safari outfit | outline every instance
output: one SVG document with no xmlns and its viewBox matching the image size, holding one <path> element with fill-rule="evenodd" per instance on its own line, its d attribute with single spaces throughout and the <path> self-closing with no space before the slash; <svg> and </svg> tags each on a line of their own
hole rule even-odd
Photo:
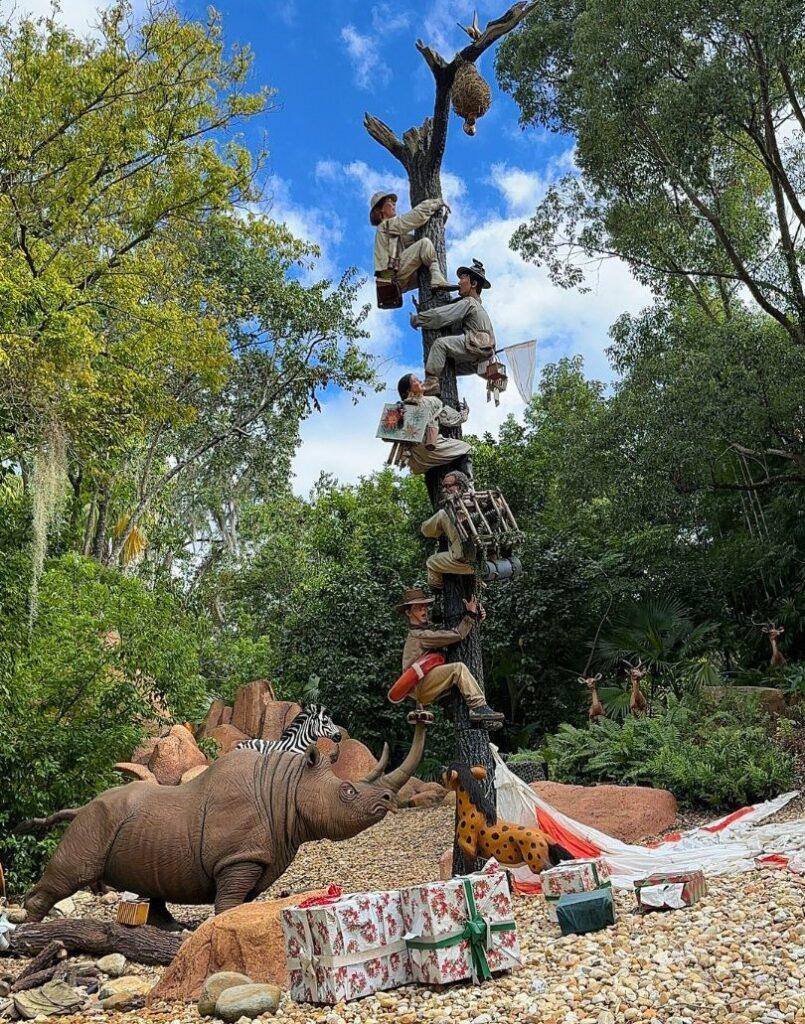
<svg viewBox="0 0 805 1024">
<path fill-rule="evenodd" d="M 438 434 L 432 443 L 428 443 L 428 433 L 426 439 L 409 447 L 407 455 L 407 464 L 411 473 L 415 475 L 420 475 L 435 467 L 448 464 L 461 458 L 470 452 L 469 445 L 461 439 L 451 438 Z M 438 426 L 455 427 L 465 422 L 468 416 L 468 409 L 456 410 L 443 404 L 441 400 L 434 396 L 410 397 L 404 401 L 406 405 L 416 405 L 425 406 L 431 413 L 430 421 Z"/>
<path fill-rule="evenodd" d="M 453 324 L 460 323 L 462 333 L 438 337 L 432 342 L 425 367 L 427 377 L 438 379 L 443 373 L 447 358 L 453 358 L 457 374 L 484 373 L 488 363 L 494 356 L 496 342 L 491 320 L 480 299 L 474 296 L 467 297 L 416 314 L 416 326 L 429 330 L 438 330 Z"/>
<path fill-rule="evenodd" d="M 465 575 L 474 573 L 474 568 L 465 557 L 464 546 L 454 522 L 444 509 L 439 509 L 435 514 L 421 524 L 421 531 L 424 536 L 435 539 L 445 536 L 448 542 L 447 551 L 440 551 L 430 556 L 426 561 L 428 585 L 433 589 L 441 589 L 443 585 L 443 573 Z"/>
<path fill-rule="evenodd" d="M 425 224 L 444 204 L 443 199 L 429 199 L 420 203 L 407 213 L 380 221 L 376 229 L 374 248 L 374 264 L 375 276 L 385 280 L 392 280 L 395 261 L 399 261 L 396 272 L 400 288 L 404 292 L 414 289 L 418 285 L 417 275 L 420 267 L 430 268 L 431 288 L 448 288 L 448 283 L 441 271 L 436 251 L 431 240 L 427 238 L 414 239 L 412 232 Z"/>
<path fill-rule="evenodd" d="M 465 664 L 458 662 L 433 667 L 409 695 L 423 706 L 433 703 L 455 686 L 470 708 L 484 707 L 486 699 L 479 684 Z M 425 654 L 451 646 L 466 638 L 475 626 L 477 619 L 467 613 L 454 629 L 435 629 L 428 627 L 411 627 L 405 642 L 402 658 L 403 672 Z"/>
</svg>

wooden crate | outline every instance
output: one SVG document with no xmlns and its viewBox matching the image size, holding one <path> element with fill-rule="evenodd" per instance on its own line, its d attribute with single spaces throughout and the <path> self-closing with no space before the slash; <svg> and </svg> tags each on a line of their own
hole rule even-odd
<svg viewBox="0 0 805 1024">
<path fill-rule="evenodd" d="M 148 900 L 141 901 L 126 901 L 122 902 L 118 905 L 117 916 L 117 923 L 130 926 L 140 926 L 146 924 L 148 919 L 150 904 Z"/>
</svg>

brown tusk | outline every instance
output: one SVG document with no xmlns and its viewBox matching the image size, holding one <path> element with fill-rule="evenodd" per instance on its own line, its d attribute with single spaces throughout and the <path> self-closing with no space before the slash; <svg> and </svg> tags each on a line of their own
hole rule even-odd
<svg viewBox="0 0 805 1024">
<path fill-rule="evenodd" d="M 390 752 L 388 744 L 384 743 L 380 758 L 377 764 L 361 781 L 365 783 L 373 783 L 382 775 L 386 768 L 389 760 Z"/>
<path fill-rule="evenodd" d="M 424 752 L 426 728 L 422 723 L 418 723 L 415 727 L 411 748 L 403 763 L 396 769 L 383 777 L 384 784 L 394 792 L 398 792 L 405 783 L 410 780 L 419 765 Z"/>
</svg>

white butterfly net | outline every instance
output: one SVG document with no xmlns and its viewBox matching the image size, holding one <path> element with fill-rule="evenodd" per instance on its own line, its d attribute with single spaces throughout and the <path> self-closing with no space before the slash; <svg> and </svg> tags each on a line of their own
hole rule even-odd
<svg viewBox="0 0 805 1024">
<path fill-rule="evenodd" d="M 498 352 L 505 355 L 511 375 L 520 396 L 527 405 L 533 396 L 533 390 L 536 362 L 536 340 L 530 340 L 525 342 L 506 347 Z"/>
</svg>

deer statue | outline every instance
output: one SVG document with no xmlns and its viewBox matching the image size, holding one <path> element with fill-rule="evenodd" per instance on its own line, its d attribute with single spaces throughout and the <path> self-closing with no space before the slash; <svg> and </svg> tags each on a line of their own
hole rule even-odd
<svg viewBox="0 0 805 1024">
<path fill-rule="evenodd" d="M 770 667 L 779 667 L 786 664 L 786 658 L 779 649 L 777 644 L 777 640 L 785 631 L 784 627 L 778 627 L 770 622 L 762 627 L 763 632 L 768 635 L 772 651 L 770 663 Z"/>
<path fill-rule="evenodd" d="M 647 673 L 647 669 L 642 666 L 642 659 L 639 659 L 636 666 L 632 664 L 624 659 L 626 665 L 629 666 L 629 677 L 631 685 L 630 708 L 632 715 L 635 716 L 646 712 L 648 707 L 648 703 L 640 688 L 641 682 Z"/>
<path fill-rule="evenodd" d="M 591 723 L 596 721 L 600 718 L 605 716 L 605 710 L 597 691 L 597 686 L 602 678 L 602 673 L 598 673 L 595 677 L 578 677 L 578 682 L 590 689 L 591 705 L 588 712 L 588 717 Z"/>
</svg>

